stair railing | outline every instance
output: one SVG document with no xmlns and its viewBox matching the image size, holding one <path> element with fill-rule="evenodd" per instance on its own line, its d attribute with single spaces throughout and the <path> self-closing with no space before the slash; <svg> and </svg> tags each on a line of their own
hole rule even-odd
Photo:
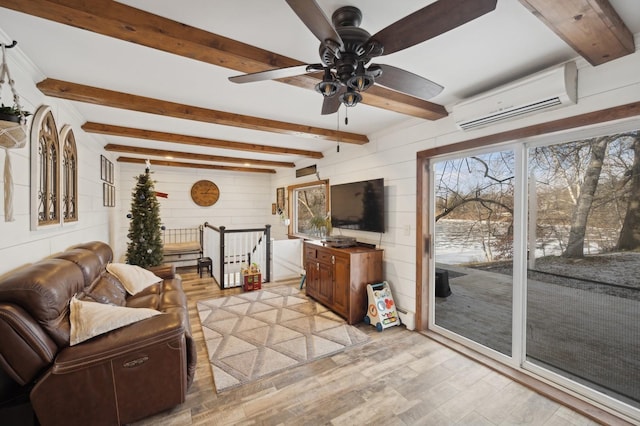
<svg viewBox="0 0 640 426">
<path fill-rule="evenodd" d="M 242 286 L 241 266 L 245 264 L 250 265 L 254 263 L 260 267 L 263 281 L 268 283 L 271 278 L 271 263 L 270 224 L 262 228 L 238 229 L 228 229 L 224 226 L 213 226 L 205 222 L 204 254 L 212 259 L 212 271 L 214 277 L 221 289 Z"/>
</svg>

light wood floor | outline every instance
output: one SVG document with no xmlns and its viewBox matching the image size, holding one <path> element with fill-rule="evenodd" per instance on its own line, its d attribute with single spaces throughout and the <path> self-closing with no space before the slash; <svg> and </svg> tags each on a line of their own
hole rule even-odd
<svg viewBox="0 0 640 426">
<path fill-rule="evenodd" d="M 430 339 L 419 333 L 406 330 L 403 326 L 390 328 L 379 333 L 371 326 L 360 324 L 359 328 L 372 336 L 372 342 L 220 394 L 216 393 L 195 305 L 196 300 L 226 296 L 241 291 L 235 288 L 221 291 L 211 278 L 199 278 L 194 270 L 180 270 L 185 290 L 189 299 L 191 327 L 198 346 L 198 366 L 194 383 L 188 393 L 185 403 L 169 411 L 137 423 L 141 425 L 449 425 L 589 425 L 595 423 L 575 412 L 548 399 Z M 265 287 L 283 285 L 299 286 L 299 280 L 266 284 Z"/>
</svg>

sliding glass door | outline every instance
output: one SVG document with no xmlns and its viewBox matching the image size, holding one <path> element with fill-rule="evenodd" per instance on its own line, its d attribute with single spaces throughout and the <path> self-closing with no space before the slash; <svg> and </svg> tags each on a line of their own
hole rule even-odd
<svg viewBox="0 0 640 426">
<path fill-rule="evenodd" d="M 539 366 L 636 407 L 640 404 L 640 131 L 619 133 L 558 144 L 530 147 L 528 151 L 530 252 L 528 260 L 526 342 L 526 359 L 534 365 Z"/>
<path fill-rule="evenodd" d="M 556 136 L 533 142 L 514 142 L 511 146 L 430 159 L 430 221 L 432 252 L 429 302 L 430 328 L 515 367 L 528 370 L 640 420 L 640 131 L 619 126 L 608 130 L 582 131 L 579 137 Z"/>
<path fill-rule="evenodd" d="M 512 354 L 513 253 L 514 205 L 514 151 L 506 150 L 435 161 L 433 165 L 435 206 L 434 219 L 435 226 L 434 243 L 435 252 L 434 323 L 465 338 L 506 355 Z"/>
</svg>

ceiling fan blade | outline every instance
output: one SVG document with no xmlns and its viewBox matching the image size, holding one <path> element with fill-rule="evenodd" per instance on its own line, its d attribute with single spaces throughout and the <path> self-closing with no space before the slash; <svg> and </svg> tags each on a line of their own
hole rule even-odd
<svg viewBox="0 0 640 426">
<path fill-rule="evenodd" d="M 384 56 L 407 48 L 435 37 L 481 16 L 495 9 L 497 0 L 439 0 L 397 21 L 375 34 L 371 38 L 384 46 Z"/>
<path fill-rule="evenodd" d="M 329 115 L 337 112 L 341 104 L 339 99 L 340 95 L 346 91 L 346 87 L 342 86 L 333 96 L 329 97 L 324 97 L 321 115 Z"/>
<path fill-rule="evenodd" d="M 330 20 L 316 2 L 315 0 L 286 0 L 288 4 L 303 22 L 322 44 L 329 40 L 333 41 L 338 49 L 343 47 L 343 41 L 333 26 Z"/>
<path fill-rule="evenodd" d="M 443 90 L 442 86 L 432 81 L 413 73 L 393 66 L 382 64 L 377 64 L 383 73 L 375 79 L 375 83 L 400 92 L 422 99 L 427 100 L 437 95 Z"/>
<path fill-rule="evenodd" d="M 324 67 L 320 64 L 313 64 L 309 65 L 303 65 L 281 68 L 259 72 L 229 77 L 229 81 L 236 83 L 244 83 L 278 79 L 301 75 L 312 72 L 321 71 Z"/>
</svg>

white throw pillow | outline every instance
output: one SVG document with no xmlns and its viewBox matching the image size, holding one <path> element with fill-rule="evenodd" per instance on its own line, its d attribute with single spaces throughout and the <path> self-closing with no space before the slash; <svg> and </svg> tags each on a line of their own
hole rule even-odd
<svg viewBox="0 0 640 426">
<path fill-rule="evenodd" d="M 72 346 L 96 336 L 110 331 L 162 313 L 159 311 L 147 308 L 132 308 L 81 300 L 77 299 L 74 295 L 70 302 L 70 345 Z"/>
<path fill-rule="evenodd" d="M 109 263 L 106 267 L 107 271 L 117 277 L 123 285 L 129 294 L 134 295 L 154 284 L 163 280 L 159 277 L 154 274 L 154 273 L 139 266 L 135 265 L 119 263 Z"/>
</svg>

